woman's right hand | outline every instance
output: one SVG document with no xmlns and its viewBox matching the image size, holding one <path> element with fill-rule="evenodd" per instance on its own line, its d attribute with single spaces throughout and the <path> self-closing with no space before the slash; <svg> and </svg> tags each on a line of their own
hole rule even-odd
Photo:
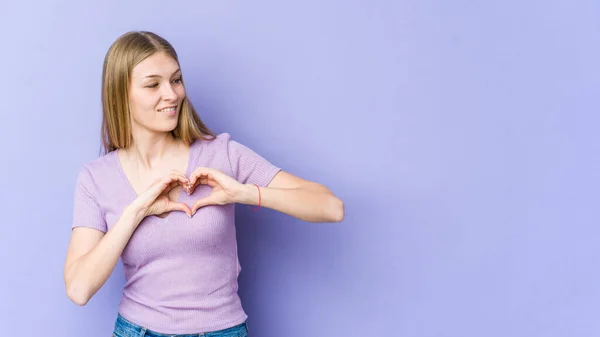
<svg viewBox="0 0 600 337">
<path fill-rule="evenodd" d="M 191 217 L 191 210 L 187 204 L 180 202 L 170 200 L 168 196 L 169 192 L 178 185 L 181 185 L 187 191 L 189 181 L 185 175 L 177 172 L 173 172 L 154 181 L 150 187 L 136 198 L 132 205 L 134 212 L 142 216 L 142 219 L 147 216 L 152 215 L 159 215 L 167 212 L 176 211 L 183 211 Z"/>
</svg>

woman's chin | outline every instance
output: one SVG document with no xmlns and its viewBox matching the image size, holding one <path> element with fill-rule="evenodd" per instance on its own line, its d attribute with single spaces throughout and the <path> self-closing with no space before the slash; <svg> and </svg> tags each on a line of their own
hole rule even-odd
<svg viewBox="0 0 600 337">
<path fill-rule="evenodd" d="M 177 127 L 177 121 L 173 122 L 170 122 L 159 125 L 157 125 L 154 129 L 154 131 L 163 133 L 170 132 L 174 131 Z"/>
</svg>

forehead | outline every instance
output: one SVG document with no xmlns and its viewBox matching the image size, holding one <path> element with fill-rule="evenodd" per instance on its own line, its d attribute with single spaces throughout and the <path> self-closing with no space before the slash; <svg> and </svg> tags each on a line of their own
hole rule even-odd
<svg viewBox="0 0 600 337">
<path fill-rule="evenodd" d="M 143 78 L 149 75 L 156 75 L 164 77 L 170 77 L 179 67 L 176 60 L 172 58 L 172 57 L 165 53 L 155 53 L 142 61 L 133 68 L 132 73 L 132 78 Z"/>
</svg>

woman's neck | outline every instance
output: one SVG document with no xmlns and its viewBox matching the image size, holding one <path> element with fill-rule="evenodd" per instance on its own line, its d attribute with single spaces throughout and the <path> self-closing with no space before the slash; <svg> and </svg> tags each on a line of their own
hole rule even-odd
<svg viewBox="0 0 600 337">
<path fill-rule="evenodd" d="M 133 136 L 133 141 L 130 147 L 126 148 L 127 155 L 130 160 L 135 161 L 141 168 L 149 170 L 159 165 L 165 157 L 170 157 L 179 144 L 170 131 L 166 133 L 138 133 Z"/>
</svg>

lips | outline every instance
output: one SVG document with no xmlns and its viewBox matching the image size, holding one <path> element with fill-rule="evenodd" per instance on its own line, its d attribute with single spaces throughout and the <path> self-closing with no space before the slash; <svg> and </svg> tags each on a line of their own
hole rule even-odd
<svg viewBox="0 0 600 337">
<path fill-rule="evenodd" d="M 167 118 L 172 118 L 177 116 L 177 106 L 171 106 L 173 107 L 169 107 L 163 108 L 158 110 L 159 113 L 161 113 L 165 114 Z"/>
<path fill-rule="evenodd" d="M 168 107 L 161 109 L 160 109 L 157 111 L 169 113 L 171 112 L 175 112 L 177 107 L 175 106 L 171 106 L 173 107 Z"/>
</svg>

